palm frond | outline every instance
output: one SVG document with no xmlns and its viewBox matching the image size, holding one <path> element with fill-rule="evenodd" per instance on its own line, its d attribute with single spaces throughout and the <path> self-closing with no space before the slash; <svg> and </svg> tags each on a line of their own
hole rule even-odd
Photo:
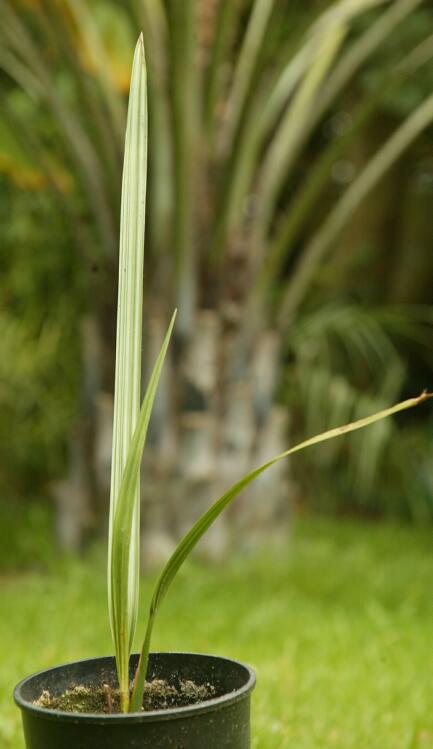
<svg viewBox="0 0 433 749">
<path fill-rule="evenodd" d="M 6 45 L 20 62 L 20 68 L 8 66 L 7 71 L 18 83 L 22 82 L 24 72 L 27 81 L 33 82 L 37 79 L 37 93 L 46 100 L 60 126 L 64 141 L 74 159 L 81 181 L 93 210 L 95 221 L 99 229 L 104 251 L 109 255 L 115 255 L 115 237 L 114 224 L 110 209 L 106 186 L 101 165 L 93 145 L 74 110 L 59 93 L 52 72 L 46 63 L 45 56 L 36 44 L 17 13 L 9 3 L 1 0 L 0 7 L 4 22 L 0 31 Z"/>
<path fill-rule="evenodd" d="M 344 194 L 333 209 L 326 220 L 307 245 L 285 292 L 279 314 L 279 325 L 285 327 L 303 299 L 311 279 L 326 253 L 342 229 L 365 197 L 375 186 L 401 155 L 427 126 L 433 121 L 433 95 L 426 99 L 369 161 L 361 173 Z"/>
<path fill-rule="evenodd" d="M 101 82 L 108 110 L 110 114 L 119 140 L 121 140 L 123 134 L 125 122 L 125 115 L 124 104 L 122 99 L 115 90 L 108 76 L 108 60 L 106 51 L 102 42 L 99 29 L 94 17 L 87 4 L 82 0 L 66 0 L 66 4 L 80 31 L 89 55 L 91 56 L 92 62 L 98 74 L 99 80 Z"/>
<path fill-rule="evenodd" d="M 310 68 L 303 78 L 301 83 L 276 132 L 266 155 L 258 180 L 258 201 L 259 209 L 257 213 L 256 229 L 259 233 L 259 237 L 253 238 L 253 245 L 258 244 L 262 245 L 261 239 L 266 235 L 268 226 L 272 217 L 278 193 L 283 183 L 288 179 L 296 156 L 310 131 L 310 119 L 315 106 L 315 100 L 327 74 L 333 63 L 346 35 L 346 27 L 336 25 L 321 39 L 317 55 Z"/>
<path fill-rule="evenodd" d="M 258 54 L 263 41 L 269 19 L 275 0 L 254 0 L 253 5 L 241 48 L 226 108 L 225 125 L 222 130 L 221 137 L 221 147 L 224 153 L 228 153 L 231 149 L 234 136 L 236 132 L 258 58 Z"/>
<path fill-rule="evenodd" d="M 283 266 L 292 253 L 297 238 L 329 180 L 332 166 L 345 151 L 349 145 L 371 119 L 377 110 L 385 92 L 397 90 L 400 84 L 429 62 L 433 56 L 433 35 L 424 40 L 408 53 L 392 71 L 384 77 L 374 94 L 365 101 L 353 112 L 351 125 L 342 136 L 332 141 L 318 158 L 286 210 L 277 222 L 274 233 L 271 237 L 252 293 L 263 297 L 267 296 Z"/>
<path fill-rule="evenodd" d="M 220 259 L 226 247 L 228 238 L 243 224 L 243 204 L 250 192 L 259 192 L 256 226 L 256 243 L 259 243 L 261 226 L 271 219 L 273 202 L 281 180 L 287 181 L 291 164 L 295 154 L 307 140 L 316 123 L 314 116 L 319 96 L 313 101 L 314 79 L 318 87 L 320 78 L 326 75 L 326 58 L 329 66 L 340 45 L 337 38 L 363 11 L 386 3 L 390 0 L 360 0 L 353 2 L 342 1 L 322 12 L 304 36 L 298 48 L 288 60 L 278 66 L 275 74 L 266 73 L 265 83 L 252 92 L 249 113 L 237 139 L 234 154 L 222 182 L 210 252 L 214 260 Z M 264 166 L 266 155 L 262 157 L 262 151 L 269 140 L 271 153 L 268 168 Z M 287 161 L 288 169 L 284 172 L 280 158 L 281 152 Z M 263 171 L 268 174 L 267 180 L 262 184 Z M 267 205 L 263 207 L 262 192 L 266 197 Z M 295 121 L 299 122 L 296 129 L 292 132 Z M 273 175 L 276 163 L 278 177 Z M 279 133 L 279 145 L 274 145 Z M 309 98 L 311 106 L 306 107 Z M 316 71 L 310 73 L 312 66 Z"/>
<path fill-rule="evenodd" d="M 174 188 L 175 192 L 173 237 L 172 244 L 174 249 L 177 284 L 177 306 L 179 310 L 178 329 L 181 336 L 187 336 L 191 333 L 196 305 L 197 283 L 197 252 L 193 212 L 197 171 L 197 152 L 195 147 L 199 134 L 200 90 L 198 73 L 197 44 L 195 34 L 195 0 L 186 0 L 181 4 L 174 2 L 170 3 L 171 32 L 171 67 L 173 82 L 173 98 Z"/>
<path fill-rule="evenodd" d="M 169 279 L 172 256 L 166 251 L 170 244 L 170 226 L 173 221 L 175 207 L 174 186 L 173 141 L 172 137 L 169 84 L 169 32 L 167 15 L 161 0 L 145 0 L 138 4 L 138 17 L 143 30 L 147 59 L 150 126 L 152 137 L 152 148 L 150 169 L 152 173 L 152 190 L 149 195 L 149 228 L 153 263 L 163 277 Z"/>
</svg>

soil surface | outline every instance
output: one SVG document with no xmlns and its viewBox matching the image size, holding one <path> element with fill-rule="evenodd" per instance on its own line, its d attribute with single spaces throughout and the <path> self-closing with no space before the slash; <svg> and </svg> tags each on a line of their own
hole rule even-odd
<svg viewBox="0 0 433 749">
<path fill-rule="evenodd" d="M 102 684 L 97 687 L 89 687 L 82 685 L 77 685 L 59 695 L 53 695 L 45 689 L 38 699 L 33 704 L 40 707 L 68 712 L 83 713 L 103 713 L 107 714 L 120 712 L 120 702 L 118 690 L 107 684 Z M 161 679 L 156 679 L 151 682 L 146 682 L 143 697 L 142 710 L 147 711 L 192 705 L 212 698 L 215 694 L 215 687 L 210 684 L 198 685 L 190 680 L 181 680 L 175 685 Z"/>
</svg>

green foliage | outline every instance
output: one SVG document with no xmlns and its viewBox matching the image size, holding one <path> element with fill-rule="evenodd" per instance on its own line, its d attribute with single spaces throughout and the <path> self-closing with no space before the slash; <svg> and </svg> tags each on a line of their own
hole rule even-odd
<svg viewBox="0 0 433 749">
<path fill-rule="evenodd" d="M 429 366 L 431 357 L 430 308 L 371 308 L 351 303 L 334 303 L 305 314 L 293 327 L 287 343 L 286 356 L 291 363 L 281 387 L 282 397 L 288 405 L 296 403 L 293 413 L 295 422 L 301 423 L 308 434 L 331 428 L 335 424 L 362 417 L 395 401 L 401 391 L 407 375 L 407 365 L 399 350 L 400 338 L 417 339 L 417 348 L 423 351 Z M 366 432 L 351 436 L 347 441 L 329 444 L 314 456 L 304 455 L 292 468 L 302 486 L 304 477 L 308 475 L 306 486 L 312 506 L 330 511 L 357 511 L 370 514 L 386 513 L 422 521 L 433 517 L 430 491 L 431 479 L 426 458 L 431 440 L 428 428 L 420 429 L 416 419 L 395 422 L 389 421 L 378 424 Z M 415 471 L 412 467 L 415 461 L 419 465 Z M 377 485 L 382 493 L 377 498 Z"/>
<path fill-rule="evenodd" d="M 20 266 L 19 305 L 32 294 L 39 322 L 47 299 L 56 307 L 56 321 L 50 323 L 50 332 L 58 325 L 62 335 L 50 334 L 51 352 L 43 363 L 44 379 L 49 380 L 50 406 L 36 393 L 23 421 L 13 398 L 13 379 L 27 364 L 5 340 L 4 360 L 9 362 L 0 403 L 5 435 L 14 434 L 6 449 L 17 474 L 27 465 L 40 482 L 61 470 L 79 385 L 80 342 L 76 319 L 90 311 L 106 322 L 113 313 L 125 104 L 132 44 L 140 27 L 144 30 L 149 59 L 150 125 L 152 144 L 147 254 L 151 260 L 146 277 L 150 311 L 154 300 L 167 311 L 180 305 L 179 334 L 188 335 L 199 299 L 240 319 L 239 339 L 242 346 L 259 325 L 279 325 L 284 338 L 310 302 L 327 301 L 335 296 L 334 279 L 326 279 L 325 260 L 334 255 L 342 231 L 355 216 L 361 201 L 430 120 L 430 115 L 390 158 L 373 161 L 378 169 L 365 172 L 371 178 L 342 188 L 334 183 L 333 170 L 360 143 L 365 126 L 385 110 L 394 114 L 389 131 L 422 104 L 430 89 L 432 50 L 408 72 L 397 73 L 404 63 L 429 37 L 431 10 L 418 0 L 387 2 L 291 3 L 265 0 L 214 3 L 215 15 L 206 16 L 206 3 L 178 3 L 159 0 L 78 2 L 17 3 L 2 0 L 1 54 L 3 106 L 0 129 L 0 167 L 13 184 L 37 191 L 39 203 L 50 201 L 49 216 L 40 211 L 38 223 L 26 221 L 29 236 L 19 247 L 26 260 Z M 338 392 L 340 401 L 361 393 L 366 407 L 382 407 L 381 394 L 358 382 L 354 393 Z M 21 339 L 29 352 L 41 329 L 28 317 L 20 319 Z M 35 269 L 47 247 L 57 245 L 58 257 L 49 261 L 34 290 Z M 342 136 L 328 137 L 334 114 L 355 122 Z M 323 376 L 321 386 L 309 377 L 312 401 L 320 387 L 329 394 L 331 380 Z M 13 192 L 13 199 L 22 216 L 29 196 Z M 41 382 L 42 363 L 26 384 Z M 9 272 L 3 284 L 7 298 L 14 280 Z M 38 436 L 23 433 L 38 421 Z M 377 261 L 373 252 L 368 263 L 374 276 Z M 11 312 L 6 311 L 5 328 L 11 327 Z M 385 433 L 376 454 L 385 452 Z M 36 343 L 28 360 L 37 361 Z M 62 279 L 61 294 L 51 288 Z M 343 378 L 351 382 L 355 373 L 351 369 Z M 366 473 L 379 476 L 379 464 Z M 57 367 L 64 367 L 62 386 Z M 106 348 L 114 349 L 109 334 Z M 108 377 L 102 387 L 113 387 Z"/>
<path fill-rule="evenodd" d="M 290 545 L 284 549 L 268 548 L 263 555 L 236 560 L 217 569 L 189 561 L 161 612 L 155 639 L 156 649 L 220 652 L 252 664 L 258 672 L 258 687 L 254 693 L 253 749 L 315 749 L 326 746 L 341 749 L 409 749 L 426 749 L 433 739 L 431 634 L 433 626 L 431 599 L 433 556 L 430 531 L 380 523 L 369 524 L 305 518 L 294 525 Z M 11 698 L 11 686 L 26 674 L 63 662 L 110 651 L 110 635 L 100 613 L 106 597 L 105 566 L 102 549 L 82 561 L 72 560 L 52 568 L 49 575 L 32 573 L 0 577 L 0 598 L 7 615 L 0 618 L 0 742 L 3 749 L 23 749 L 21 718 Z M 144 593 L 150 593 L 152 580 L 143 579 Z M 39 617 L 42 599 L 45 616 Z"/>
<path fill-rule="evenodd" d="M 359 83 L 361 90 L 370 94 L 377 90 L 383 72 L 393 70 L 410 50 L 415 49 L 426 41 L 426 31 L 433 28 L 433 18 L 432 9 L 424 2 L 396 31 L 389 39 L 385 40 L 375 58 L 375 65 L 364 71 L 360 77 Z M 432 59 L 427 59 L 426 63 L 416 76 L 412 76 L 400 86 L 398 90 L 384 91 L 380 103 L 381 110 L 394 117 L 402 118 L 406 116 L 428 96 L 432 89 L 433 83 L 433 63 Z M 366 18 L 358 21 L 358 26 L 366 28 L 370 20 Z M 433 43 L 433 38 L 428 36 L 429 44 Z"/>
<path fill-rule="evenodd" d="M 77 314 L 82 293 L 76 280 L 75 259 L 70 252 L 62 221 L 45 194 L 21 193 L 12 197 L 2 179 L 0 185 L 0 223 L 2 227 L 2 241 L 0 245 L 0 264 L 2 268 L 2 282 L 0 290 L 0 439 L 2 458 L 0 465 L 0 486 L 3 493 L 35 494 L 35 490 L 48 475 L 53 479 L 61 475 L 65 464 L 65 436 L 70 428 L 76 409 L 79 374 L 77 363 L 80 357 L 77 347 Z M 47 224 L 52 228 L 50 234 L 46 230 Z"/>
<path fill-rule="evenodd" d="M 299 175 L 296 168 L 313 134 L 351 78 L 377 58 L 378 50 L 404 35 L 408 52 L 425 37 L 421 0 L 399 0 L 391 5 L 383 0 L 363 0 L 359 2 L 317 3 L 309 10 L 267 0 L 248 3 L 218 4 L 210 14 L 207 27 L 194 3 L 186 3 L 177 18 L 176 3 L 127 3 L 121 8 L 112 3 L 88 5 L 84 0 L 67 4 L 72 17 L 53 4 L 43 18 L 30 12 L 20 15 L 7 0 L 1 0 L 7 22 L 3 34 L 8 53 L 0 61 L 9 76 L 52 111 L 58 144 L 67 154 L 76 189 L 83 192 L 89 205 L 89 225 L 98 232 L 87 242 L 86 252 L 92 252 L 92 240 L 102 241 L 104 251 L 113 252 L 116 242 L 116 177 L 119 173 L 124 110 L 116 67 L 122 67 L 123 91 L 132 31 L 142 25 L 149 52 L 149 72 L 152 107 L 151 127 L 153 147 L 151 237 L 148 251 L 156 258 L 155 276 L 161 264 L 179 296 L 196 284 L 203 259 L 195 249 L 203 208 L 196 196 L 199 161 L 212 170 L 205 234 L 216 255 L 227 255 L 236 236 L 248 232 L 251 220 L 253 239 L 269 240 L 288 207 L 283 193 L 289 184 L 298 190 Z M 254 276 L 264 268 L 266 241 L 254 248 Z M 174 252 L 178 272 L 173 275 L 163 256 Z M 248 218 L 243 207 L 252 195 L 258 205 Z M 32 133 L 45 157 L 47 152 L 38 128 Z M 47 52 L 59 62 L 55 70 L 44 63 Z M 382 88 L 384 65 L 380 65 L 377 87 Z M 178 50 L 182 49 L 182 64 L 172 64 Z M 408 18 L 417 33 L 404 32 Z M 255 295 L 260 278 L 253 279 L 251 294 Z M 60 49 L 52 42 L 57 35 L 64 43 Z M 279 279 L 284 286 L 290 285 L 290 278 Z M 309 174 L 303 174 L 300 182 L 309 182 Z M 202 153 L 196 155 L 197 142 L 201 143 Z M 173 85 L 168 86 L 167 75 L 172 74 Z"/>
<path fill-rule="evenodd" d="M 28 570 L 39 570 L 54 569 L 58 555 L 53 548 L 52 539 L 52 528 L 53 520 L 48 503 L 34 497 L 23 504 L 5 495 L 0 502 L 0 575 L 15 574 L 19 571 Z"/>
<path fill-rule="evenodd" d="M 141 382 L 141 339 L 143 250 L 147 167 L 147 97 L 143 39 L 141 35 L 135 51 L 132 73 L 125 147 L 121 213 L 116 358 L 116 376 L 108 564 L 109 612 L 116 656 L 122 711 L 139 711 L 141 706 L 154 621 L 161 603 L 179 570 L 199 541 L 219 516 L 242 491 L 265 471 L 296 452 L 381 421 L 385 418 L 419 404 L 432 396 L 427 393 L 343 426 L 339 426 L 303 441 L 273 458 L 243 477 L 227 491 L 198 519 L 180 542 L 165 566 L 158 580 L 151 600 L 146 632 L 136 673 L 131 700 L 129 694 L 129 661 L 138 608 L 139 537 L 139 481 L 141 460 L 158 383 L 174 324 L 174 314 L 150 378 L 139 415 L 138 410 Z M 296 127 L 303 108 L 317 87 L 328 64 L 328 52 L 318 67 L 314 66 L 301 87 L 288 120 L 289 130 Z M 330 40 L 329 53 L 332 57 L 341 41 L 341 34 L 339 30 Z M 252 22 L 254 39 L 256 18 L 253 13 Z M 249 51 L 247 36 L 247 59 Z"/>
</svg>

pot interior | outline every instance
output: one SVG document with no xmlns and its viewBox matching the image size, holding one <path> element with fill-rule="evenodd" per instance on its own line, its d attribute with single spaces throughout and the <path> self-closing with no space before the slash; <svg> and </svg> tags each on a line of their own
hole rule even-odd
<svg viewBox="0 0 433 749">
<path fill-rule="evenodd" d="M 150 679 L 163 679 L 176 686 L 182 680 L 192 680 L 196 685 L 211 684 L 214 688 L 213 700 L 229 694 L 252 689 L 254 685 L 254 674 L 247 666 L 232 660 L 209 655 L 182 653 L 151 653 L 149 661 L 149 671 Z M 31 703 L 39 698 L 43 690 L 48 690 L 54 697 L 78 685 L 92 688 L 108 682 L 116 689 L 117 679 L 114 657 L 104 657 L 75 662 L 47 670 L 28 678 L 18 686 L 15 694 L 18 704 L 24 702 Z M 138 661 L 138 654 L 131 655 L 130 676 L 132 680 Z"/>
</svg>

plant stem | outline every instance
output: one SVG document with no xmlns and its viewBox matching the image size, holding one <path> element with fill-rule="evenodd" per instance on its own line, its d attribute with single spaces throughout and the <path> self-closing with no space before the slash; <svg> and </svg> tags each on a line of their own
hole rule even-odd
<svg viewBox="0 0 433 749">
<path fill-rule="evenodd" d="M 151 605 L 147 624 L 145 637 L 143 643 L 134 679 L 134 683 L 132 693 L 130 707 L 130 712 L 137 712 L 141 710 L 141 707 L 145 682 L 147 673 L 148 665 L 150 644 L 155 617 L 155 611 L 153 605 Z"/>
<path fill-rule="evenodd" d="M 130 706 L 130 699 L 129 692 L 122 692 L 124 691 L 120 692 L 120 697 L 121 713 L 125 713 L 129 712 Z"/>
</svg>

